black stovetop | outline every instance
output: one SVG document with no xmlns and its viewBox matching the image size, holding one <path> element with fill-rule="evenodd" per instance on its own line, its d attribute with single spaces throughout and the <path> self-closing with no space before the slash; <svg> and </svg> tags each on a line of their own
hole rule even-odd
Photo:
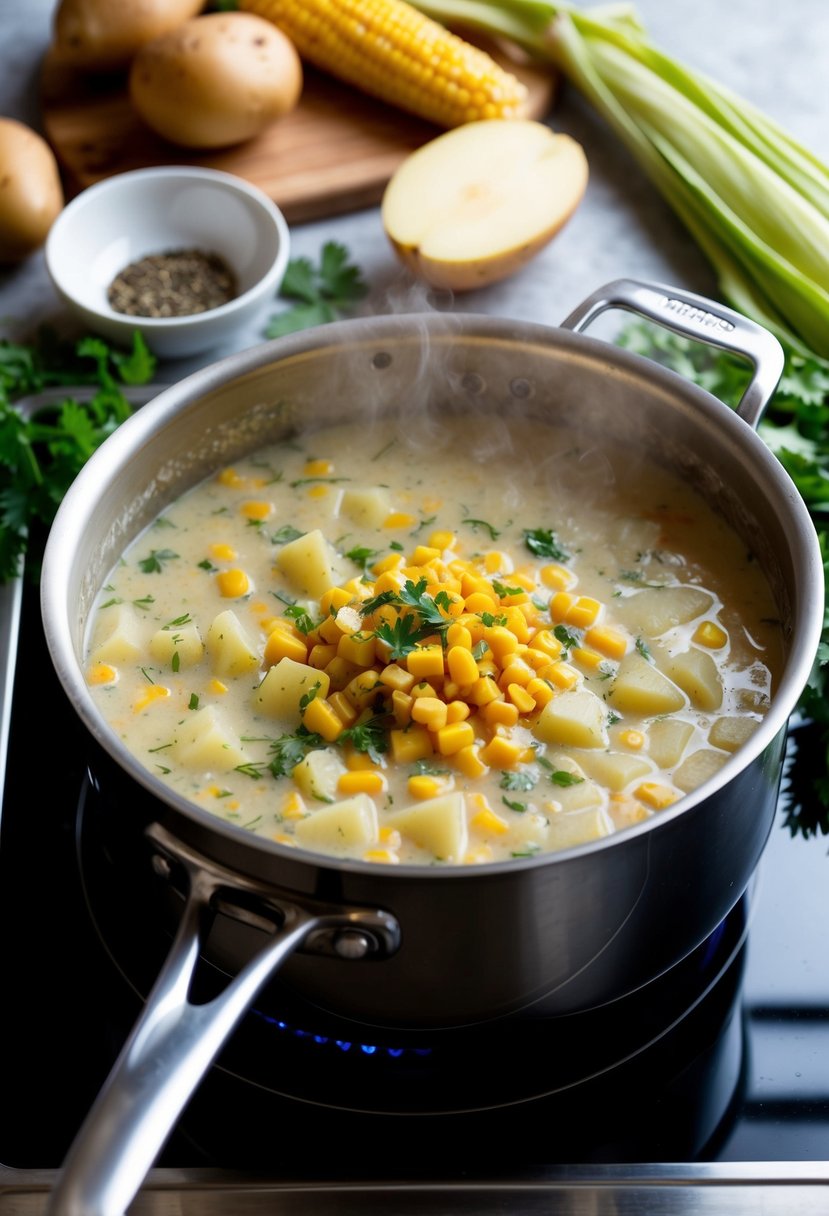
<svg viewBox="0 0 829 1216">
<path fill-rule="evenodd" d="M 312 1025 L 301 1008 L 265 1002 L 252 1011 L 198 1091 L 158 1162 L 162 1167 L 235 1169 L 318 1178 L 347 1172 L 351 1160 L 362 1177 L 419 1176 L 457 1159 L 459 1137 L 466 1145 L 465 1171 L 488 1177 L 511 1170 L 538 1177 L 558 1165 L 583 1162 L 821 1162 L 829 1157 L 829 858 L 826 838 L 791 837 L 780 811 L 756 879 L 719 931 L 671 976 L 604 1019 L 587 1020 L 582 1029 L 552 1024 L 508 1026 L 467 1046 L 463 1061 L 450 1061 L 439 1038 L 421 1057 L 407 1041 L 354 1041 L 337 1027 Z M 142 963 L 124 963 L 117 951 L 145 942 L 150 958 L 158 947 L 151 918 L 135 907 L 120 927 L 110 922 L 107 902 L 88 906 L 90 883 L 79 866 L 79 798 L 86 787 L 84 733 L 55 679 L 42 637 L 36 591 L 28 586 L 23 602 L 0 834 L 0 922 L 3 994 L 0 1004 L 0 1164 L 22 1171 L 57 1169 L 140 1007 Z M 493 1108 L 465 1114 L 412 1114 L 409 1110 L 440 1109 L 443 1086 L 463 1087 L 468 1077 L 470 1104 Z M 580 1054 L 604 1060 L 600 1077 L 572 1065 Z M 797 741 L 807 736 L 794 730 L 789 748 L 795 765 L 809 762 Z M 307 1163 L 296 1146 L 311 1142 Z"/>
</svg>

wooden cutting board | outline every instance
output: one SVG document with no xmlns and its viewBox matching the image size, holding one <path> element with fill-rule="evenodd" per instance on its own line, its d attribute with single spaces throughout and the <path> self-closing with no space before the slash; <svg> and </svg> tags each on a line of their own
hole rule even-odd
<svg viewBox="0 0 829 1216">
<path fill-rule="evenodd" d="M 50 51 L 44 59 L 40 80 L 43 129 L 60 162 L 68 197 L 95 182 L 121 172 L 154 165 L 177 164 L 199 165 L 234 173 L 263 189 L 281 208 L 289 222 L 305 222 L 378 204 L 391 174 L 407 154 L 440 133 L 439 128 L 364 95 L 346 85 L 307 68 L 302 96 L 298 107 L 255 139 L 225 150 L 195 153 L 173 146 L 149 130 L 132 110 L 123 76 L 94 76 L 67 69 Z M 545 119 L 551 110 L 556 96 L 556 80 L 552 71 L 521 61 L 489 45 L 485 48 L 526 83 L 529 97 L 526 117 Z"/>
</svg>

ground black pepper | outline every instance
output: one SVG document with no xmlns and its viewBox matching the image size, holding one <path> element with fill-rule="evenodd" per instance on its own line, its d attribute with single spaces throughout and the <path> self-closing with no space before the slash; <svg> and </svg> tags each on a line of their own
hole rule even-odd
<svg viewBox="0 0 829 1216">
<path fill-rule="evenodd" d="M 158 318 L 184 316 L 203 312 L 224 305 L 237 294 L 235 275 L 222 257 L 215 253 L 195 248 L 168 251 L 147 256 L 127 266 L 114 278 L 107 291 L 108 302 L 115 311 L 128 315 Z"/>
</svg>

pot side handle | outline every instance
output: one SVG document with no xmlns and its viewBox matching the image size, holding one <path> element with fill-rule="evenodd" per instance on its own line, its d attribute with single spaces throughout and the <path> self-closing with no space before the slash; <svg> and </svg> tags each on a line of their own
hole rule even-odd
<svg viewBox="0 0 829 1216">
<path fill-rule="evenodd" d="M 141 1014 L 67 1154 L 47 1207 L 48 1216 L 123 1216 L 183 1110 L 229 1035 L 261 988 L 291 953 L 301 947 L 350 959 L 387 957 L 396 950 L 400 936 L 396 921 L 388 912 L 317 904 L 300 897 L 286 897 L 204 859 L 156 823 L 146 831 L 156 849 L 154 861 L 160 873 L 169 874 L 175 866 L 187 876 L 187 891 L 184 911 L 173 944 Z M 270 931 L 267 942 L 216 997 L 202 1004 L 190 1001 L 190 986 L 217 907 Z"/>
<path fill-rule="evenodd" d="M 756 427 L 778 384 L 783 371 L 784 355 L 782 346 L 772 333 L 739 313 L 709 299 L 674 287 L 628 279 L 618 279 L 600 288 L 583 301 L 561 324 L 561 328 L 581 332 L 604 311 L 611 308 L 621 308 L 656 323 L 686 338 L 703 342 L 747 359 L 753 366 L 753 376 L 735 411 L 752 429 Z"/>
</svg>

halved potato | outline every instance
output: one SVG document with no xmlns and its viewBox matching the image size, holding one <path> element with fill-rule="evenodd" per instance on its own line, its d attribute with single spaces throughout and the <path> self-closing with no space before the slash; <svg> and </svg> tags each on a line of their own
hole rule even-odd
<svg viewBox="0 0 829 1216">
<path fill-rule="evenodd" d="M 478 288 L 511 275 L 533 258 L 557 233 L 573 213 L 584 195 L 588 178 L 587 158 L 581 146 L 568 135 L 557 134 L 544 124 L 530 120 L 488 120 L 464 124 L 442 134 L 410 154 L 390 178 L 380 207 L 383 227 L 399 257 L 414 274 L 433 285 L 459 292 Z"/>
</svg>

